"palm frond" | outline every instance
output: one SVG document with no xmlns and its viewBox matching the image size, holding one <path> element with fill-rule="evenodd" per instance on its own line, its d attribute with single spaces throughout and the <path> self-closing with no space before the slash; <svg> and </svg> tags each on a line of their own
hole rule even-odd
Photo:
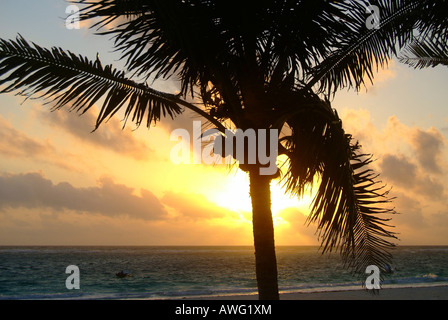
<svg viewBox="0 0 448 320">
<path fill-rule="evenodd" d="M 375 68 L 384 67 L 392 56 L 397 55 L 397 50 L 409 41 L 412 37 L 413 29 L 420 20 L 419 11 L 425 8 L 430 1 L 395 0 L 363 1 L 346 0 L 336 3 L 340 8 L 348 12 L 345 22 L 349 27 L 333 45 L 335 50 L 313 69 L 306 81 L 305 89 L 311 89 L 314 85 L 319 85 L 318 91 L 329 95 L 344 87 L 359 89 L 363 86 L 366 79 L 373 83 Z M 377 5 L 381 14 L 379 27 L 370 29 L 366 26 L 366 9 L 370 4 Z"/>
<path fill-rule="evenodd" d="M 99 34 L 109 34 L 114 36 L 114 42 L 116 49 L 122 53 L 122 57 L 126 62 L 126 67 L 138 76 L 160 78 L 167 78 L 177 74 L 181 80 L 181 93 L 193 93 L 193 88 L 197 85 L 206 84 L 213 79 L 215 84 L 219 81 L 221 86 L 230 82 L 233 70 L 225 67 L 231 62 L 229 56 L 241 50 L 241 43 L 238 47 L 238 38 L 230 39 L 218 21 L 221 17 L 215 13 L 215 7 L 219 3 L 200 1 L 192 1 L 140 0 L 133 2 L 122 0 L 102 0 L 93 2 L 81 0 L 74 2 L 87 5 L 82 10 L 81 20 L 100 19 L 95 26 L 101 27 L 121 17 L 129 18 L 111 30 L 103 31 Z M 240 28 L 244 31 L 248 28 Z"/>
<path fill-rule="evenodd" d="M 110 65 L 103 67 L 99 59 L 91 61 L 86 58 L 58 48 L 47 49 L 34 44 L 29 44 L 23 37 L 18 36 L 16 40 L 7 41 L 0 38 L 0 86 L 6 86 L 0 93 L 11 92 L 21 90 L 20 94 L 48 100 L 55 103 L 54 109 L 61 108 L 69 104 L 71 109 L 83 113 L 103 98 L 101 110 L 96 123 L 96 129 L 104 121 L 110 118 L 121 108 L 126 105 L 124 112 L 125 120 L 129 118 L 139 126 L 145 119 L 148 127 L 152 124 L 167 116 L 173 118 L 182 111 L 178 97 L 152 89 L 145 84 L 139 84 L 125 77 L 124 72 L 116 70 Z"/>
<path fill-rule="evenodd" d="M 309 223 L 316 223 L 321 237 L 323 253 L 338 249 L 348 266 L 358 274 L 363 274 L 368 265 L 377 265 L 380 269 L 391 262 L 390 250 L 395 245 L 388 240 L 395 237 L 394 233 L 387 230 L 389 219 L 383 215 L 395 213 L 393 209 L 385 208 L 392 199 L 388 198 L 388 192 L 377 181 L 378 176 L 368 167 L 372 161 L 371 156 L 360 153 L 361 148 L 358 143 L 353 143 L 351 136 L 345 133 L 342 127 L 342 123 L 337 114 L 331 107 L 328 101 L 314 102 L 314 106 L 307 112 L 291 118 L 287 122 L 292 131 L 291 135 L 285 139 L 285 146 L 288 151 L 288 171 L 284 178 L 284 183 L 288 192 L 297 196 L 301 196 L 307 186 L 312 185 L 318 176 L 319 182 L 309 218 Z"/>
<path fill-rule="evenodd" d="M 285 84 L 289 87 L 302 80 L 311 68 L 333 51 L 335 44 L 344 40 L 354 29 L 348 22 L 351 18 L 351 7 L 341 11 L 340 5 L 324 0 L 258 2 L 254 5 L 243 5 L 237 0 L 208 1 L 200 0 L 178 1 L 156 0 L 141 0 L 129 2 L 125 0 L 102 0 L 96 1 L 74 0 L 75 3 L 86 5 L 82 12 L 82 19 L 99 19 L 96 26 L 100 27 L 121 17 L 128 17 L 126 21 L 112 29 L 101 33 L 114 35 L 116 49 L 123 52 L 122 58 L 126 60 L 126 66 L 140 76 L 169 77 L 175 74 L 182 80 L 182 93 L 192 92 L 194 86 L 207 86 L 211 83 L 218 88 L 223 99 L 234 108 L 241 103 L 245 87 L 258 85 L 263 88 L 267 83 L 272 91 Z M 362 21 L 365 22 L 364 7 L 362 7 Z M 367 4 L 367 0 L 353 3 L 360 7 L 359 2 Z"/>
<path fill-rule="evenodd" d="M 400 62 L 407 64 L 414 68 L 420 68 L 435 67 L 439 65 L 443 65 L 448 66 L 448 43 L 443 41 L 436 38 L 420 38 L 415 40 L 407 46 L 404 51 L 400 54 L 399 59 Z"/>
<path fill-rule="evenodd" d="M 438 42 L 445 43 L 448 41 L 448 15 L 445 13 L 448 12 L 448 2 L 445 0 L 434 0 L 432 1 L 426 1 L 419 7 L 418 14 L 419 19 L 416 23 L 416 28 L 419 33 L 419 38 L 422 39 L 428 38 Z"/>
</svg>

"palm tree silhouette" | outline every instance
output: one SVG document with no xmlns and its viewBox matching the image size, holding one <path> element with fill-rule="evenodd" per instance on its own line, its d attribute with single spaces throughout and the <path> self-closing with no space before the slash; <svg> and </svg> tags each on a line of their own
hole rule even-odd
<svg viewBox="0 0 448 320">
<path fill-rule="evenodd" d="M 431 10 L 427 10 L 424 14 L 424 18 L 419 22 L 422 24 L 426 24 L 426 27 L 421 30 L 419 35 L 414 38 L 412 42 L 407 45 L 398 57 L 400 62 L 407 64 L 416 69 L 421 69 L 431 67 L 435 67 L 439 65 L 448 66 L 448 20 L 446 16 L 446 11 L 448 8 L 448 4 L 444 4 L 443 6 L 437 6 Z M 428 22 L 432 25 L 428 29 Z"/>
<path fill-rule="evenodd" d="M 421 69 L 431 67 L 435 67 L 439 65 L 448 66 L 448 43 L 439 38 L 426 38 L 421 39 L 416 39 L 406 47 L 406 48 L 399 57 L 400 62 L 407 64 L 412 67 Z"/>
<path fill-rule="evenodd" d="M 368 1 L 280 0 L 265 1 L 203 0 L 101 0 L 95 1 L 79 0 L 72 3 L 83 5 L 81 20 L 94 20 L 100 34 L 114 36 L 114 46 L 121 53 L 131 77 L 109 65 L 103 66 L 98 57 L 93 61 L 58 48 L 45 49 L 18 36 L 16 40 L 0 40 L 0 85 L 4 86 L 3 93 L 21 90 L 20 94 L 41 98 L 53 103 L 56 110 L 68 105 L 82 114 L 98 102 L 102 103 L 95 128 L 122 109 L 126 120 L 149 126 L 165 117 L 174 118 L 187 109 L 197 113 L 223 133 L 230 122 L 233 127 L 244 129 L 279 129 L 283 132 L 278 141 L 278 153 L 287 157 L 284 171 L 280 178 L 287 192 L 300 197 L 307 186 L 319 179 L 309 221 L 317 223 L 323 252 L 338 250 L 349 268 L 362 275 L 368 265 L 386 266 L 390 263 L 395 234 L 388 230 L 387 215 L 395 212 L 386 205 L 392 200 L 369 166 L 373 158 L 361 151 L 361 146 L 344 131 L 338 114 L 331 106 L 331 98 L 341 88 L 362 89 L 365 80 L 373 80 L 375 68 L 387 66 L 387 61 L 412 39 L 413 29 L 430 30 L 432 26 L 421 14 L 444 6 L 444 1 L 375 1 L 382 15 L 380 28 L 370 29 L 366 27 Z M 240 164 L 240 169 L 248 173 L 250 179 L 257 282 L 260 299 L 278 299 L 277 269 L 270 195 L 270 182 L 280 174 L 260 175 L 261 162 L 253 164 Z M 174 76 L 180 81 L 180 94 L 160 92 L 135 79 L 167 79 Z M 101 29 L 111 23 L 119 24 L 111 29 Z M 202 105 L 191 102 L 200 97 Z"/>
</svg>

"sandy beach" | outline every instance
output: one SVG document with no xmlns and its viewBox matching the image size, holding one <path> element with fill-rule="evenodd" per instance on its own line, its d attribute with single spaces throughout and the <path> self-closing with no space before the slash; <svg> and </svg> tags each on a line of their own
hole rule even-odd
<svg viewBox="0 0 448 320">
<path fill-rule="evenodd" d="M 313 292 L 281 293 L 280 300 L 448 300 L 448 285 L 439 285 L 441 286 L 399 288 L 389 287 L 381 289 L 378 294 L 374 295 L 362 289 L 358 290 L 341 291 Z M 235 295 L 233 296 L 222 296 L 209 298 L 206 300 L 258 300 L 258 295 Z"/>
</svg>

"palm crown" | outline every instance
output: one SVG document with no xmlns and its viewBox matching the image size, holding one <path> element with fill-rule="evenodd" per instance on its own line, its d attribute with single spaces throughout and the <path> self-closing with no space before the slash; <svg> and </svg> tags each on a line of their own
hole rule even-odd
<svg viewBox="0 0 448 320">
<path fill-rule="evenodd" d="M 383 266 L 390 262 L 393 233 L 387 230 L 387 214 L 395 211 L 383 205 L 389 203 L 388 192 L 376 181 L 377 175 L 367 167 L 373 161 L 343 128 L 337 113 L 331 106 L 330 98 L 338 89 L 345 87 L 360 89 L 366 79 L 372 81 L 375 69 L 382 66 L 413 38 L 413 30 L 442 33 L 434 26 L 444 23 L 444 17 L 433 12 L 444 12 L 445 1 L 344 1 L 286 0 L 246 2 L 227 0 L 133 0 L 110 0 L 88 1 L 72 1 L 84 5 L 82 19 L 96 19 L 94 27 L 100 28 L 112 22 L 119 25 L 101 34 L 113 34 L 115 48 L 121 51 L 131 78 L 107 65 L 103 67 L 98 59 L 92 61 L 58 48 L 44 49 L 35 44 L 31 45 L 21 37 L 14 41 L 0 40 L 0 84 L 5 86 L 3 93 L 25 88 L 24 94 L 37 95 L 55 103 L 55 109 L 68 105 L 82 113 L 105 97 L 96 126 L 123 109 L 126 119 L 149 126 L 166 116 L 175 117 L 187 108 L 200 114 L 222 132 L 230 123 L 237 128 L 278 128 L 283 133 L 278 142 L 279 152 L 287 157 L 287 168 L 282 177 L 286 191 L 298 196 L 318 177 L 319 181 L 309 221 L 317 223 L 324 250 L 340 249 L 347 263 L 362 274 L 368 264 Z M 152 89 L 146 83 L 132 79 L 167 79 L 174 76 L 180 81 L 180 94 L 165 93 Z M 372 4 L 378 5 L 384 18 L 381 28 L 369 30 L 366 26 L 366 9 Z M 239 167 L 253 175 L 260 164 Z M 202 107 L 190 102 L 190 98 L 201 99 Z"/>
</svg>

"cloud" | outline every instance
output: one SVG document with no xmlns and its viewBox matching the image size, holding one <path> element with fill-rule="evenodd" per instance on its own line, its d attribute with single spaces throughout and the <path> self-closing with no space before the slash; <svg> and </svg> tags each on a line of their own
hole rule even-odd
<svg viewBox="0 0 448 320">
<path fill-rule="evenodd" d="M 442 167 L 439 161 L 445 142 L 443 135 L 435 128 L 431 127 L 426 131 L 419 129 L 415 129 L 411 137 L 411 143 L 416 153 L 417 158 L 423 169 L 428 170 L 433 173 L 442 173 Z"/>
<path fill-rule="evenodd" d="M 287 224 L 278 229 L 278 233 L 276 229 L 276 242 L 281 243 L 293 243 L 299 245 L 319 245 L 320 241 L 318 235 L 317 225 L 314 223 L 310 224 L 308 220 L 307 215 L 302 212 L 296 208 L 291 207 L 282 210 L 279 214 L 281 217 Z"/>
<path fill-rule="evenodd" d="M 382 129 L 378 125 L 374 125 L 372 121 L 370 112 L 365 109 L 353 110 L 355 109 L 344 109 L 341 113 L 345 130 L 353 135 L 354 139 L 359 140 L 362 145 L 366 147 L 365 151 L 376 155 L 393 154 L 398 154 L 403 153 L 407 156 L 418 159 L 418 166 L 431 173 L 442 173 L 444 164 L 443 155 L 446 140 L 441 131 L 436 128 L 432 127 L 425 129 L 415 126 L 409 126 L 400 121 L 396 115 L 390 116 Z"/>
<path fill-rule="evenodd" d="M 134 195 L 135 190 L 124 185 L 114 183 L 111 179 L 105 178 L 100 180 L 98 186 L 83 188 L 78 188 L 66 182 L 56 184 L 39 173 L 28 173 L 24 174 L 6 174 L 0 176 L 0 209 L 7 208 L 20 208 L 37 209 L 50 208 L 57 212 L 68 210 L 93 214 L 98 214 L 111 217 L 123 216 L 124 215 L 134 219 L 153 220 L 161 219 L 165 217 L 167 213 L 163 206 L 154 194 L 147 190 L 141 190 L 141 196 Z"/>
<path fill-rule="evenodd" d="M 119 154 L 139 160 L 147 160 L 155 153 L 145 143 L 139 140 L 129 127 L 123 128 L 123 124 L 115 117 L 111 118 L 108 122 L 103 124 L 93 133 L 96 122 L 97 116 L 96 110 L 91 109 L 81 116 L 73 112 L 69 112 L 64 109 L 52 112 L 44 109 L 37 110 L 39 119 L 51 126 L 62 130 L 77 138 L 94 146 L 109 150 Z"/>
<path fill-rule="evenodd" d="M 418 196 L 422 196 L 434 200 L 443 199 L 444 195 L 445 187 L 439 180 L 438 176 L 434 177 L 430 175 L 421 167 L 414 163 L 408 158 L 403 155 L 395 155 L 387 154 L 382 157 L 380 164 L 382 174 L 392 185 L 400 187 L 408 192 L 414 191 Z"/>
<path fill-rule="evenodd" d="M 381 164 L 382 174 L 386 177 L 393 183 L 404 186 L 411 186 L 415 183 L 417 176 L 417 166 L 411 162 L 402 155 L 393 155 L 389 154 L 382 157 Z"/>
<path fill-rule="evenodd" d="M 213 202 L 209 200 L 204 196 L 199 194 L 183 193 L 176 193 L 170 191 L 165 194 L 161 199 L 164 204 L 176 210 L 183 217 L 187 217 L 194 220 L 213 219 L 217 219 L 226 217 L 231 211 L 224 208 L 218 206 Z"/>
<path fill-rule="evenodd" d="M 32 156 L 32 157 L 39 156 L 54 152 L 54 147 L 48 143 L 42 143 L 35 139 L 29 137 L 24 133 L 13 128 L 11 124 L 5 119 L 0 115 L 0 153 L 5 156 L 14 158 L 19 157 L 19 158 L 23 157 Z"/>
<path fill-rule="evenodd" d="M 167 192 L 160 200 L 149 190 L 142 190 L 137 194 L 136 190 L 106 178 L 101 179 L 96 186 L 80 188 L 66 182 L 56 184 L 39 173 L 25 173 L 21 174 L 0 174 L 0 244 L 24 244 L 111 245 L 177 245 L 181 244 L 196 245 L 246 245 L 251 243 L 251 226 L 235 212 L 218 206 L 200 194 L 176 192 Z"/>
<path fill-rule="evenodd" d="M 365 152 L 374 154 L 376 158 L 383 159 L 383 163 L 391 178 L 397 178 L 397 175 L 404 179 L 402 182 L 407 181 L 409 173 L 415 176 L 415 172 L 425 172 L 425 174 L 434 174 L 439 175 L 445 173 L 446 159 L 446 139 L 438 129 L 433 127 L 426 129 L 415 126 L 409 126 L 401 122 L 396 115 L 390 116 L 382 129 L 372 123 L 370 112 L 364 109 L 357 110 L 349 109 L 345 109 L 342 113 L 342 117 L 344 121 L 344 128 L 349 132 L 353 134 L 354 139 L 359 140 Z M 403 175 L 404 171 L 408 171 L 408 175 Z"/>
<path fill-rule="evenodd" d="M 353 135 L 354 139 L 361 141 L 364 143 L 370 143 L 372 139 L 372 134 L 376 129 L 373 125 L 371 121 L 370 111 L 363 109 L 357 110 L 349 109 L 345 109 L 341 111 L 341 116 L 344 125 L 344 129 L 348 132 Z"/>
<path fill-rule="evenodd" d="M 448 154 L 446 148 L 446 139 L 438 128 L 431 127 L 425 128 L 405 124 L 396 116 L 390 116 L 384 126 L 374 125 L 371 119 L 369 110 L 360 110 L 346 109 L 343 113 L 344 127 L 350 129 L 347 131 L 354 134 L 354 138 L 358 138 L 363 146 L 366 153 L 373 153 L 376 160 L 372 165 L 372 169 L 381 174 L 379 179 L 391 189 L 390 196 L 395 198 L 392 204 L 399 214 L 392 217 L 391 225 L 395 225 L 403 244 L 438 244 L 447 242 L 442 236 L 448 232 L 447 216 L 444 217 L 448 205 L 446 192 L 448 185 L 447 166 Z"/>
<path fill-rule="evenodd" d="M 395 192 L 396 199 L 394 203 L 399 209 L 398 214 L 393 216 L 394 223 L 401 227 L 406 226 L 417 229 L 428 226 L 428 224 L 425 220 L 423 213 L 423 209 L 422 202 L 418 200 L 414 197 L 408 195 L 404 192 Z"/>
<path fill-rule="evenodd" d="M 73 157 L 72 155 L 62 154 L 56 150 L 54 146 L 48 141 L 42 142 L 37 139 L 30 137 L 24 133 L 12 127 L 12 125 L 0 115 L 0 154 L 4 157 L 16 159 L 16 158 L 23 159 L 29 159 L 38 160 L 44 162 L 48 162 L 64 169 L 72 171 L 76 169 L 66 160 Z"/>
<path fill-rule="evenodd" d="M 445 200 L 445 188 L 446 186 L 441 183 L 439 179 L 426 175 L 422 175 L 418 181 L 416 181 L 416 191 L 425 196 L 429 199 L 436 200 Z"/>
<path fill-rule="evenodd" d="M 397 77 L 397 66 L 395 60 L 388 60 L 387 65 L 383 68 L 379 68 L 375 74 L 374 72 L 374 77 L 373 81 L 374 83 L 373 85 L 367 77 L 364 79 L 366 88 L 367 94 L 371 94 L 376 95 L 378 90 L 389 82 Z"/>
</svg>

